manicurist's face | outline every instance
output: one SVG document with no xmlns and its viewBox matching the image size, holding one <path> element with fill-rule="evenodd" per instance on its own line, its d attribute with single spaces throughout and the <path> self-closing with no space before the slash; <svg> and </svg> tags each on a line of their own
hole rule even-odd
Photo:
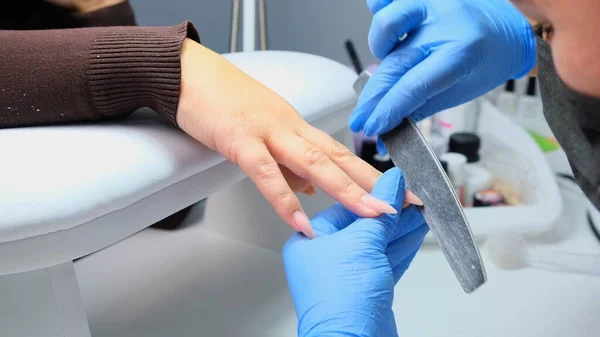
<svg viewBox="0 0 600 337">
<path fill-rule="evenodd" d="M 561 78 L 568 86 L 577 91 L 588 95 L 600 98 L 600 0 L 512 0 L 513 4 L 517 7 L 529 18 L 539 23 L 549 23 L 552 27 L 552 31 L 546 39 L 551 45 L 556 68 Z"/>
</svg>

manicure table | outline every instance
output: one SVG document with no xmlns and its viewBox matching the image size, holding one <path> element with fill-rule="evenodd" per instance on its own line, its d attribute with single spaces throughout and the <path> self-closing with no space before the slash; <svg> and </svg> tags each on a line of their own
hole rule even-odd
<svg viewBox="0 0 600 337">
<path fill-rule="evenodd" d="M 154 112 L 143 108 L 126 119 L 101 123 L 0 130 L 0 319 L 0 336 L 7 337 L 84 337 L 91 336 L 89 321 L 96 309 L 85 307 L 81 294 L 83 276 L 86 285 L 111 279 L 109 268 L 122 268 L 128 256 L 115 256 L 111 264 L 89 265 L 95 255 L 132 236 L 162 219 L 244 179 L 245 175 L 234 165 L 169 124 Z M 260 51 L 229 54 L 225 56 L 238 67 L 281 95 L 311 124 L 331 134 L 345 130 L 348 116 L 357 101 L 351 85 L 357 77 L 348 67 L 321 57 L 292 52 Z M 165 251 L 164 261 L 156 260 L 155 277 L 164 279 L 175 278 L 182 282 L 195 282 L 191 274 L 188 279 L 169 275 L 171 268 L 180 264 L 178 255 Z M 146 281 L 130 276 L 137 266 L 127 264 L 125 276 L 130 278 L 128 287 L 142 287 Z M 119 296 L 119 289 L 98 284 L 98 288 L 85 290 L 115 296 Z M 180 295 L 166 291 L 161 301 L 175 304 Z M 92 268 L 94 275 L 76 272 L 77 264 L 85 262 L 83 269 Z M 198 265 L 194 273 L 215 273 L 209 266 Z M 155 242 L 144 249 L 161 252 L 161 244 Z M 207 247 L 228 242 L 206 239 Z M 148 299 L 143 298 L 127 298 L 134 304 Z M 210 256 L 194 256 L 199 262 Z M 162 336 L 181 336 L 166 331 Z M 121 318 L 127 324 L 127 315 Z"/>
<path fill-rule="evenodd" d="M 260 337 L 296 336 L 296 317 L 286 284 L 280 249 L 291 233 L 288 227 L 280 220 L 247 178 L 219 190 L 209 197 L 203 219 L 193 210 L 184 229 L 167 231 L 150 228 L 77 262 L 75 266 L 93 337 L 229 337 L 233 336 Z M 480 246 L 489 281 L 470 296 L 464 293 L 437 245 L 424 245 L 408 270 L 396 287 L 393 307 L 400 336 L 423 337 L 439 336 L 448 337 L 576 337 L 597 337 L 600 330 L 600 277 L 561 274 L 531 269 L 511 271 L 497 269 L 490 260 L 484 241 Z M 582 253 L 600 254 L 600 243 L 591 233 L 585 214 L 588 203 L 574 185 L 566 181 L 560 188 L 565 207 L 556 225 L 544 235 L 530 238 L 534 246 Z M 310 216 L 332 201 L 320 193 L 315 197 L 300 197 Z M 597 211 L 592 214 L 596 221 L 600 221 L 600 215 Z"/>
</svg>

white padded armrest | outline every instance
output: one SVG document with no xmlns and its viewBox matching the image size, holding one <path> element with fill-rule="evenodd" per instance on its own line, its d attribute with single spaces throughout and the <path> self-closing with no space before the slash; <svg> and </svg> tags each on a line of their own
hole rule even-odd
<svg viewBox="0 0 600 337">
<path fill-rule="evenodd" d="M 238 168 L 225 161 L 223 157 L 198 143 L 150 111 L 140 111 L 126 120 L 90 125 L 42 127 L 0 130 L 0 274 L 18 272 L 65 262 L 103 248 L 132 234 L 173 213 L 198 201 L 219 189 L 244 177 Z M 225 55 L 234 64 L 284 97 L 313 125 L 331 133 L 342 129 L 356 100 L 352 87 L 356 75 L 345 66 L 324 58 L 301 53 L 268 51 Z"/>
</svg>

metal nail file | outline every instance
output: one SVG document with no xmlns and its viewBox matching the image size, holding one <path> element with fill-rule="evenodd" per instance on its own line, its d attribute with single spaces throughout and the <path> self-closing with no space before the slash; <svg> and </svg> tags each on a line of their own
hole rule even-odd
<svg viewBox="0 0 600 337">
<path fill-rule="evenodd" d="M 423 201 L 424 206 L 420 209 L 426 221 L 459 282 L 466 293 L 471 293 L 486 282 L 486 275 L 484 266 L 470 228 L 456 193 L 435 154 L 422 135 L 415 123 L 410 118 L 406 118 L 399 126 L 381 137 L 394 164 L 403 171 L 407 187 Z M 371 76 L 369 72 L 363 71 L 354 85 L 354 89 L 359 95 Z"/>
</svg>

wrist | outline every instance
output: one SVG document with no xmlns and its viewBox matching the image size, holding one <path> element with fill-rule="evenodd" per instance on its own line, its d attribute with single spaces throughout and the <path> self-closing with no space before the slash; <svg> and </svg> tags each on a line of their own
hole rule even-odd
<svg viewBox="0 0 600 337">
<path fill-rule="evenodd" d="M 187 38 L 183 40 L 181 48 L 181 73 L 179 98 L 176 111 L 175 120 L 176 124 L 184 131 L 189 134 L 195 128 L 197 123 L 202 123 L 202 117 L 207 111 L 216 110 L 211 105 L 216 98 L 210 96 L 219 95 L 218 90 L 214 89 L 219 85 L 220 77 L 225 76 L 226 72 L 223 68 L 228 62 L 220 55 L 205 47 L 193 40 Z M 206 141 L 200 139 L 198 140 L 212 148 Z"/>
</svg>

